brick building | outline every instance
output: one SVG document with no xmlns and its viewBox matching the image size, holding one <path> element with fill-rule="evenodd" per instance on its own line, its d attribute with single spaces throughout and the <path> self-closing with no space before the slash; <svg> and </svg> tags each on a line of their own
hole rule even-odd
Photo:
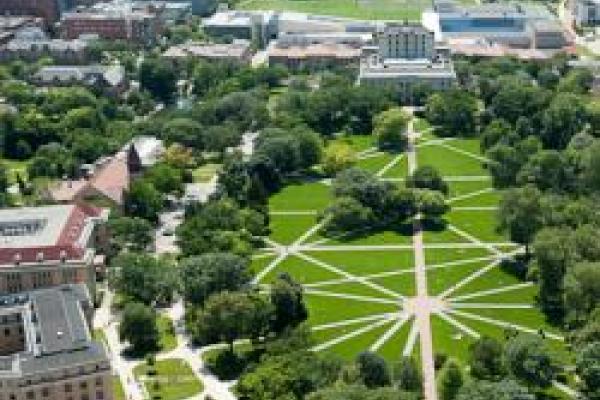
<svg viewBox="0 0 600 400">
<path fill-rule="evenodd" d="M 89 9 L 85 11 L 68 13 L 64 14 L 61 23 L 61 27 L 63 35 L 66 39 L 78 39 L 81 35 L 92 34 L 98 35 L 100 38 L 108 40 L 123 40 L 130 41 L 141 44 L 153 44 L 161 33 L 161 25 L 155 13 L 140 11 L 128 11 L 118 10 L 110 11 Z"/>
<path fill-rule="evenodd" d="M 62 13 L 74 6 L 73 0 L 0 0 L 0 15 L 31 15 L 43 18 L 48 25 L 52 24 L 59 20 Z"/>
<path fill-rule="evenodd" d="M 8 294 L 71 283 L 85 283 L 92 294 L 95 290 L 96 270 L 103 267 L 103 258 L 97 255 L 96 249 L 103 248 L 106 241 L 102 224 L 108 217 L 108 210 L 80 205 L 56 205 L 50 206 L 0 210 L 0 295 Z"/>
</svg>

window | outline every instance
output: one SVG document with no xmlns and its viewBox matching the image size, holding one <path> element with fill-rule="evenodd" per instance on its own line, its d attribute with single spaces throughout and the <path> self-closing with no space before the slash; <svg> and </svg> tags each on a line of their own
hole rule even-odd
<svg viewBox="0 0 600 400">
<path fill-rule="evenodd" d="M 104 400 L 104 392 L 102 391 L 97 391 L 96 394 L 96 400 Z"/>
<path fill-rule="evenodd" d="M 81 381 L 79 385 L 81 389 L 87 389 L 87 381 Z"/>
<path fill-rule="evenodd" d="M 84 394 L 81 395 L 81 400 L 89 400 L 89 395 L 84 393 Z"/>
<path fill-rule="evenodd" d="M 35 395 L 33 391 L 27 391 L 26 394 L 26 398 L 30 400 L 35 398 Z"/>
<path fill-rule="evenodd" d="M 48 397 L 49 395 L 49 389 L 47 388 L 43 388 L 42 391 L 42 396 L 44 397 Z"/>
<path fill-rule="evenodd" d="M 73 392 L 72 391 L 72 385 L 70 384 L 65 384 L 65 389 L 63 390 L 67 393 Z"/>
<path fill-rule="evenodd" d="M 97 377 L 95 383 L 96 381 L 96 386 L 101 386 L 103 385 L 103 381 L 102 377 Z"/>
<path fill-rule="evenodd" d="M 9 328 L 5 328 L 4 331 L 4 336 L 8 337 L 9 335 L 10 337 L 10 330 Z"/>
</svg>

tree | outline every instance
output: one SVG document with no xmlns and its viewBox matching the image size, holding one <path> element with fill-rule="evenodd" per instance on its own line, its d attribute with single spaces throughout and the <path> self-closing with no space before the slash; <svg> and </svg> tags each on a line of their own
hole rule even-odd
<svg viewBox="0 0 600 400">
<path fill-rule="evenodd" d="M 372 225 L 374 220 L 373 211 L 369 208 L 364 206 L 358 201 L 350 197 L 339 197 L 324 211 L 325 229 L 330 233 L 346 233 L 366 229 Z"/>
<path fill-rule="evenodd" d="M 600 342 L 600 307 L 592 311 L 588 317 L 586 324 L 573 332 L 569 338 L 569 340 L 575 348 L 581 348 L 586 345 L 592 343 L 596 342 Z"/>
<path fill-rule="evenodd" d="M 157 349 L 159 341 L 159 332 L 157 326 L 157 317 L 155 312 L 150 308 L 140 303 L 128 303 L 123 312 L 119 326 L 119 335 L 122 340 L 128 340 L 136 353 L 150 351 Z"/>
<path fill-rule="evenodd" d="M 543 150 L 530 157 L 528 161 L 524 164 L 517 176 L 517 183 L 520 185 L 533 184 L 541 190 L 570 191 L 574 185 L 575 179 L 574 172 L 563 154 L 555 150 Z"/>
<path fill-rule="evenodd" d="M 134 217 L 118 217 L 109 219 L 107 226 L 110 236 L 111 253 L 115 255 L 124 250 L 134 251 L 143 251 L 152 243 L 153 237 L 152 235 L 153 229 L 152 225 L 146 220 Z"/>
<path fill-rule="evenodd" d="M 569 71 L 565 76 L 561 78 L 558 84 L 557 91 L 562 93 L 565 92 L 570 92 L 576 94 L 584 94 L 588 93 L 591 88 L 594 81 L 594 77 L 589 69 L 574 69 Z"/>
<path fill-rule="evenodd" d="M 402 357 L 400 361 L 394 365 L 393 372 L 393 382 L 400 390 L 411 392 L 420 392 L 422 389 L 422 378 L 420 370 L 412 357 Z"/>
<path fill-rule="evenodd" d="M 405 113 L 402 109 L 397 107 L 386 110 L 375 116 L 373 124 L 374 128 L 373 133 L 376 136 L 379 149 L 386 150 L 403 151 L 408 146 L 408 140 L 406 132 L 410 116 Z"/>
<path fill-rule="evenodd" d="M 358 368 L 360 378 L 365 385 L 370 388 L 386 386 L 390 384 L 391 379 L 387 364 L 383 358 L 374 353 L 364 351 L 359 354 L 356 359 L 355 362 Z"/>
<path fill-rule="evenodd" d="M 154 223 L 158 221 L 158 215 L 163 207 L 163 201 L 162 196 L 159 191 L 154 188 L 150 183 L 144 180 L 136 180 L 131 185 L 129 189 L 125 194 L 124 207 L 125 213 L 129 216 L 142 218 Z"/>
<path fill-rule="evenodd" d="M 459 89 L 452 89 L 447 91 L 435 93 L 427 100 L 425 113 L 426 117 L 439 133 L 444 136 L 472 135 L 475 131 L 476 123 L 476 116 L 478 109 L 476 99 L 466 91 Z"/>
<path fill-rule="evenodd" d="M 493 119 L 485 128 L 482 133 L 480 141 L 481 149 L 485 151 L 491 148 L 495 145 L 501 142 L 505 144 L 509 144 L 512 138 L 515 134 L 510 124 L 503 119 Z"/>
<path fill-rule="evenodd" d="M 529 386 L 535 386 L 543 388 L 549 386 L 554 378 L 556 371 L 555 363 L 541 338 L 527 335 L 519 334 L 508 341 L 505 348 L 505 357 L 508 370 L 515 378 L 521 380 Z"/>
<path fill-rule="evenodd" d="M 152 185 L 158 192 L 165 194 L 183 194 L 184 189 L 183 176 L 182 171 L 165 163 L 158 163 L 147 170 L 144 177 L 144 180 Z"/>
<path fill-rule="evenodd" d="M 600 300 L 600 263 L 582 262 L 575 265 L 566 272 L 564 279 L 564 290 L 565 308 L 567 315 L 567 320 L 576 325 L 580 325 L 586 322 L 590 313 L 597 307 Z"/>
<path fill-rule="evenodd" d="M 423 215 L 423 219 L 427 222 L 431 222 L 435 223 L 438 222 L 442 215 L 448 211 L 450 207 L 446 202 L 443 195 L 440 192 L 427 189 L 420 189 L 417 193 L 417 201 L 418 209 Z"/>
<path fill-rule="evenodd" d="M 585 110 L 580 98 L 576 95 L 569 93 L 559 93 L 554 98 L 542 114 L 540 137 L 546 148 L 561 150 L 566 147 L 573 136 L 583 128 L 585 117 Z"/>
<path fill-rule="evenodd" d="M 535 400 L 535 396 L 529 393 L 527 388 L 523 387 L 513 380 L 505 380 L 498 382 L 493 382 L 482 380 L 473 380 L 462 387 L 455 400 Z"/>
<path fill-rule="evenodd" d="M 394 388 L 388 387 L 370 389 L 360 385 L 347 385 L 343 386 L 336 386 L 327 388 L 311 393 L 307 398 L 307 400 L 416 400 L 419 398 L 417 394 L 400 391 Z"/>
<path fill-rule="evenodd" d="M 486 153 L 486 157 L 490 160 L 488 166 L 492 179 L 493 186 L 496 188 L 506 188 L 515 185 L 517 175 L 520 170 L 522 165 L 525 161 L 520 155 L 518 151 L 513 147 L 502 143 L 498 143 L 490 148 Z"/>
<path fill-rule="evenodd" d="M 247 259 L 234 254 L 226 253 L 207 253 L 202 255 L 183 259 L 180 263 L 180 279 L 182 283 L 183 296 L 187 302 L 197 306 L 202 306 L 208 297 L 214 294 L 225 290 L 232 291 L 236 291 L 241 289 L 251 281 L 251 275 L 248 268 L 249 264 Z"/>
<path fill-rule="evenodd" d="M 540 200 L 541 194 L 538 189 L 532 186 L 527 186 L 522 188 L 507 190 L 503 196 L 500 203 L 499 216 L 499 228 L 504 231 L 508 232 L 511 240 L 518 243 L 525 245 L 526 254 L 529 255 L 529 246 L 538 230 L 542 227 L 543 222 L 541 204 Z"/>
<path fill-rule="evenodd" d="M 406 181 L 406 186 L 411 188 L 428 189 L 440 192 L 447 196 L 449 190 L 448 185 L 443 179 L 443 178 L 437 169 L 431 166 L 423 166 L 416 169 L 413 173 Z"/>
<path fill-rule="evenodd" d="M 490 337 L 482 337 L 472 344 L 469 349 L 469 362 L 471 375 L 479 379 L 495 380 L 504 375 L 503 354 L 503 345 L 497 340 Z"/>
<path fill-rule="evenodd" d="M 596 400 L 600 399 L 600 341 L 588 344 L 577 353 L 576 368 L 577 373 L 581 380 L 581 392 L 584 394 L 586 399 L 592 400 Z"/>
<path fill-rule="evenodd" d="M 587 148 L 582 151 L 581 158 L 582 158 L 581 163 L 582 171 L 579 179 L 581 183 L 579 184 L 583 192 L 600 192 L 600 141 L 596 140 Z"/>
<path fill-rule="evenodd" d="M 339 375 L 341 365 L 337 360 L 308 351 L 295 351 L 284 354 L 267 357 L 252 370 L 242 376 L 235 387 L 239 398 L 250 400 L 281 399 L 302 399 L 310 393 L 332 385 Z"/>
<path fill-rule="evenodd" d="M 339 172 L 353 166 L 356 162 L 357 158 L 355 152 L 349 144 L 341 142 L 334 142 L 325 148 L 323 159 L 323 169 L 326 174 L 330 176 L 334 176 Z"/>
<path fill-rule="evenodd" d="M 163 156 L 164 162 L 168 165 L 177 169 L 181 170 L 193 166 L 194 161 L 191 149 L 187 148 L 180 144 L 175 143 L 167 147 Z"/>
<path fill-rule="evenodd" d="M 457 398 L 458 393 L 464 382 L 463 375 L 459 365 L 453 360 L 448 360 L 445 364 L 438 378 L 438 382 L 440 397 L 441 400 L 453 400 Z"/>
<path fill-rule="evenodd" d="M 269 322 L 272 316 L 273 309 L 269 302 L 261 296 L 255 293 L 222 291 L 212 295 L 207 299 L 203 308 L 192 311 L 192 315 L 187 317 L 195 341 L 204 344 L 212 344 L 222 342 L 228 343 L 230 353 L 234 351 L 233 345 L 236 340 L 244 338 L 256 340 L 265 335 L 269 329 Z"/>
<path fill-rule="evenodd" d="M 164 259 L 158 258 L 147 254 L 135 253 L 123 253 L 113 259 L 109 271 L 109 279 L 111 284 L 117 292 L 129 299 L 149 305 L 153 303 L 162 303 L 170 301 L 177 282 L 176 270 L 174 266 Z"/>
<path fill-rule="evenodd" d="M 574 246 L 572 242 L 572 235 L 569 230 L 558 228 L 545 228 L 539 232 L 535 239 L 534 246 L 537 267 L 539 271 L 539 299 L 542 310 L 552 318 L 558 320 L 562 319 L 565 311 L 564 298 L 564 276 L 572 263 L 574 258 Z"/>
<path fill-rule="evenodd" d="M 270 301 L 274 309 L 274 315 L 271 324 L 271 329 L 277 334 L 282 333 L 284 330 L 297 327 L 301 323 L 305 321 L 308 317 L 308 311 L 303 300 L 303 291 L 302 286 L 295 282 L 290 275 L 285 273 L 278 276 L 278 278 L 272 283 L 270 291 Z"/>
<path fill-rule="evenodd" d="M 146 58 L 141 65 L 139 76 L 141 88 L 147 90 L 155 97 L 166 103 L 172 103 L 177 87 L 177 77 L 174 70 L 169 63 L 162 59 L 158 59 L 154 58 L 150 59 Z"/>
</svg>

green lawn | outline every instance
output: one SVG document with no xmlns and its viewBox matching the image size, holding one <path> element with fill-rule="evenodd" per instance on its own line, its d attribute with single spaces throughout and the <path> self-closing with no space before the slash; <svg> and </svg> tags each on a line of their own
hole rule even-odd
<svg viewBox="0 0 600 400">
<path fill-rule="evenodd" d="M 407 250 L 387 251 L 319 251 L 307 252 L 305 253 L 321 261 L 354 275 L 359 276 L 369 275 L 384 272 L 414 269 L 414 256 L 412 250 L 408 249 Z"/>
<path fill-rule="evenodd" d="M 320 232 L 315 233 L 307 242 L 314 242 L 323 239 L 328 239 L 324 244 L 333 246 L 336 245 L 372 245 L 395 244 L 401 244 L 408 245 L 412 243 L 412 231 L 410 226 L 405 226 L 396 231 L 383 231 L 375 233 L 357 232 L 355 234 L 343 236 L 334 236 L 329 238 L 325 236 Z"/>
<path fill-rule="evenodd" d="M 408 162 L 407 158 L 404 154 L 401 159 L 392 167 L 383 174 L 383 178 L 392 178 L 401 179 L 405 178 L 408 174 Z"/>
<path fill-rule="evenodd" d="M 357 167 L 365 170 L 374 174 L 379 171 L 392 161 L 398 154 L 384 153 L 377 153 L 376 155 L 361 159 L 358 160 L 355 165 Z"/>
<path fill-rule="evenodd" d="M 443 176 L 488 176 L 487 172 L 482 166 L 482 162 L 476 159 L 452 151 L 438 145 L 421 146 L 417 152 L 418 166 L 423 166 L 428 165 L 437 168 Z"/>
<path fill-rule="evenodd" d="M 310 210 L 317 211 L 322 210 L 328 206 L 332 200 L 331 192 L 331 188 L 320 182 L 313 182 L 309 183 L 300 183 L 286 185 L 282 190 L 270 197 L 269 202 L 270 211 L 293 211 Z"/>
<path fill-rule="evenodd" d="M 349 361 L 355 359 L 359 354 L 367 349 L 376 342 L 378 338 L 388 330 L 394 322 L 390 320 L 388 323 L 363 333 L 360 335 L 355 336 L 348 340 L 337 344 L 329 348 L 328 351 L 332 352 L 344 359 Z M 357 330 L 357 327 L 353 328 Z"/>
<path fill-rule="evenodd" d="M 443 353 L 455 359 L 464 364 L 467 361 L 469 352 L 469 347 L 474 341 L 474 339 L 459 330 L 445 321 L 439 316 L 433 315 L 431 318 L 431 328 L 432 332 L 433 346 L 435 353 Z"/>
<path fill-rule="evenodd" d="M 152 398 L 158 398 L 162 400 L 178 400 L 187 398 L 201 393 L 203 389 L 202 383 L 196 378 L 188 364 L 184 361 L 179 359 L 168 359 L 164 360 L 156 361 L 154 367 L 150 367 L 145 363 L 134 368 L 134 374 L 138 381 L 143 381 L 146 389 Z M 152 370 L 156 372 L 152 376 Z"/>
<path fill-rule="evenodd" d="M 30 161 L 28 160 L 23 161 L 19 160 L 15 160 L 0 158 L 0 163 L 4 164 L 8 168 L 9 174 L 9 178 L 12 183 L 15 183 L 17 175 L 19 175 L 26 180 L 28 176 L 27 172 L 27 168 Z"/>
<path fill-rule="evenodd" d="M 449 191 L 448 198 L 451 199 L 455 197 L 462 196 L 469 194 L 481 191 L 485 189 L 491 189 L 491 181 L 448 181 Z M 478 199 L 477 197 L 476 204 Z"/>
<path fill-rule="evenodd" d="M 194 183 L 204 183 L 208 182 L 216 175 L 219 170 L 221 166 L 220 164 L 210 163 L 201 166 L 197 168 L 192 171 L 192 175 Z"/>
<path fill-rule="evenodd" d="M 391 304 L 368 302 L 345 298 L 327 297 L 309 293 L 305 293 L 304 297 L 308 306 L 309 312 L 309 323 L 315 326 L 322 324 L 350 319 L 363 317 L 375 314 L 394 312 L 399 311 L 399 306 Z"/>
<path fill-rule="evenodd" d="M 466 211 L 458 210 L 454 210 L 445 216 L 450 224 L 484 242 L 502 242 L 507 241 L 506 235 L 498 232 L 497 229 L 498 224 L 497 219 L 497 211 L 484 210 L 478 211 L 470 210 Z"/>
<path fill-rule="evenodd" d="M 292 11 L 316 14 L 338 16 L 350 18 L 364 19 L 393 20 L 411 20 L 416 21 L 420 20 L 421 12 L 431 4 L 422 0 L 243 0 L 238 5 L 238 9 L 261 10 Z"/>
<path fill-rule="evenodd" d="M 371 149 L 375 149 L 376 143 L 374 136 L 370 135 L 350 135 L 346 136 L 340 137 L 328 142 L 331 143 L 337 142 L 349 144 L 355 152 L 360 153 Z"/>
<path fill-rule="evenodd" d="M 294 242 L 313 226 L 317 223 L 316 216 L 310 215 L 272 215 L 270 219 L 270 225 L 271 233 L 270 238 L 280 244 L 284 245 L 288 245 Z"/>
<path fill-rule="evenodd" d="M 175 334 L 172 320 L 168 316 L 164 315 L 159 315 L 157 319 L 157 324 L 160 335 L 160 341 L 159 345 L 162 352 L 167 352 L 172 350 L 176 348 L 177 344 L 177 340 Z"/>
<path fill-rule="evenodd" d="M 415 283 L 415 277 L 414 272 L 411 272 L 403 274 L 369 279 L 369 281 L 381 286 L 394 292 L 407 297 L 410 296 L 414 296 L 416 292 Z"/>
<path fill-rule="evenodd" d="M 297 282 L 305 284 L 335 279 L 344 278 L 340 275 L 306 261 L 296 256 L 288 256 L 273 269 L 262 279 L 261 283 L 267 283 L 271 282 L 280 274 L 285 272 L 291 275 Z"/>
</svg>

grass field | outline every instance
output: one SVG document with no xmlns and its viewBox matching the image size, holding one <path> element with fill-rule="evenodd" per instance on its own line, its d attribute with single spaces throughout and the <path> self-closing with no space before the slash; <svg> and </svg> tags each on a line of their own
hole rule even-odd
<svg viewBox="0 0 600 400">
<path fill-rule="evenodd" d="M 153 399 L 158 398 L 162 400 L 177 400 L 189 398 L 202 392 L 203 386 L 201 382 L 196 378 L 191 369 L 183 360 L 175 359 L 157 360 L 154 367 L 150 367 L 145 363 L 134 368 L 134 374 L 138 381 L 142 381 L 147 391 Z"/>
<path fill-rule="evenodd" d="M 406 306 L 416 294 L 412 225 L 399 226 L 392 230 L 377 232 L 358 232 L 340 237 L 326 237 L 317 225 L 319 212 L 329 205 L 332 199 L 330 182 L 312 180 L 289 185 L 271 197 L 269 204 L 271 215 L 271 232 L 267 246 L 252 261 L 252 268 L 259 275 L 258 282 L 267 286 L 280 273 L 287 272 L 304 286 L 309 319 L 316 341 L 315 351 L 328 351 L 350 360 L 363 350 L 374 351 L 393 362 L 404 354 L 420 356 L 418 335 L 411 335 L 415 319 Z M 490 335 L 504 340 L 508 330 L 531 334 L 542 332 L 553 349 L 560 353 L 565 351 L 559 329 L 550 325 L 536 306 L 537 286 L 533 283 L 524 281 L 500 265 L 501 259 L 519 248 L 497 229 L 496 215 L 501 194 L 494 190 L 477 139 L 455 139 L 441 142 L 430 133 L 417 143 L 417 164 L 435 166 L 450 183 L 447 199 L 452 209 L 445 217 L 446 226 L 435 230 L 428 228 L 423 232 L 428 296 L 439 301 L 441 309 L 431 314 L 434 351 L 454 357 L 466 364 L 469 345 L 481 335 Z M 384 179 L 390 179 L 401 185 L 408 172 L 407 155 L 382 153 L 373 149 L 373 138 L 368 136 L 338 138 L 355 147 L 360 159 L 357 165 Z M 420 121 L 417 129 L 427 129 L 427 123 Z"/>
<path fill-rule="evenodd" d="M 431 3 L 421 0 L 243 0 L 239 3 L 238 8 L 252 10 L 265 10 L 294 11 L 314 14 L 338 16 L 350 18 L 365 19 L 391 20 L 396 19 L 420 20 L 421 12 L 428 7 Z"/>
<path fill-rule="evenodd" d="M 164 315 L 159 315 L 157 319 L 157 324 L 160 336 L 160 340 L 159 345 L 162 352 L 167 352 L 176 348 L 177 344 L 177 340 L 175 334 L 172 320 L 168 316 Z"/>
</svg>

